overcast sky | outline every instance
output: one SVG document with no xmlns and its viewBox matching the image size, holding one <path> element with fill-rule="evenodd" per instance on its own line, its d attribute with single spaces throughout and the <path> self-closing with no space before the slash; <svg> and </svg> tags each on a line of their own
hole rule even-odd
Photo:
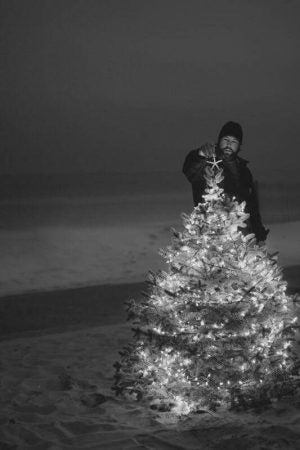
<svg viewBox="0 0 300 450">
<path fill-rule="evenodd" d="M 224 122 L 234 119 L 242 124 L 245 136 L 242 156 L 251 161 L 252 169 L 260 167 L 300 169 L 299 92 L 300 68 L 299 52 L 300 44 L 300 0 L 50 0 L 1 0 L 1 173 L 33 172 L 124 171 L 180 170 L 187 152 L 208 140 L 214 140 Z"/>
</svg>

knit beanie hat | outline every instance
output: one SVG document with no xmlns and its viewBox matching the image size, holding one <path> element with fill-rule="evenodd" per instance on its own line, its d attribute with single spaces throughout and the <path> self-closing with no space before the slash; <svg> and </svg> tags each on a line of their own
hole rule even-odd
<svg viewBox="0 0 300 450">
<path fill-rule="evenodd" d="M 226 123 L 225 123 L 220 132 L 218 138 L 218 142 L 225 136 L 232 136 L 236 138 L 239 142 L 241 145 L 243 138 L 243 133 L 241 125 L 236 122 L 230 121 Z"/>
</svg>

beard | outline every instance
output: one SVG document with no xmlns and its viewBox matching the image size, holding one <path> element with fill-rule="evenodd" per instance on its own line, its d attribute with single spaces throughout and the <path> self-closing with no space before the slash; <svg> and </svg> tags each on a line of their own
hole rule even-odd
<svg viewBox="0 0 300 450">
<path fill-rule="evenodd" d="M 238 153 L 234 151 L 229 147 L 225 147 L 221 149 L 220 148 L 221 154 L 222 159 L 227 160 L 234 160 L 236 158 L 237 154 Z"/>
<path fill-rule="evenodd" d="M 217 145 L 216 149 L 216 153 L 219 158 L 225 161 L 230 161 L 235 160 L 240 150 L 240 148 L 237 149 L 237 151 L 234 151 L 230 148 L 232 147 L 224 146 L 223 148 L 218 145 Z"/>
</svg>

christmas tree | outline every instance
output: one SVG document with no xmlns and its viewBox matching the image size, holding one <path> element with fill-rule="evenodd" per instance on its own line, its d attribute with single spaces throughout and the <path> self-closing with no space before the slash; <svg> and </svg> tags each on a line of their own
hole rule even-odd
<svg viewBox="0 0 300 450">
<path fill-rule="evenodd" d="M 174 237 L 170 246 L 160 250 L 168 265 L 168 271 L 149 272 L 149 291 L 144 293 L 145 300 L 141 302 L 128 301 L 128 319 L 133 321 L 134 340 L 120 352 L 121 360 L 115 363 L 115 382 L 113 388 L 116 393 L 137 400 L 143 399 L 148 401 L 151 407 L 163 411 L 171 411 L 179 416 L 202 410 L 215 410 L 219 407 L 232 408 L 246 408 L 269 404 L 272 400 L 297 390 L 297 359 L 294 349 L 297 316 L 295 312 L 296 297 L 287 296 L 287 287 L 275 255 L 268 254 L 266 246 L 258 246 L 254 235 L 243 232 L 249 215 L 245 211 L 245 203 L 239 204 L 234 197 L 227 196 L 219 185 L 223 178 L 222 171 L 214 159 L 206 169 L 207 187 L 202 202 L 196 206 L 190 215 L 182 213 L 183 231 L 173 230 Z"/>
</svg>

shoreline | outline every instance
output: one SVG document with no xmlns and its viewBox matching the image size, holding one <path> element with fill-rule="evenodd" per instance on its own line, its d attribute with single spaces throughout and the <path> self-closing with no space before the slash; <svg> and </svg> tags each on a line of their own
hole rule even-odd
<svg viewBox="0 0 300 450">
<path fill-rule="evenodd" d="M 0 297 L 0 341 L 35 333 L 49 334 L 55 332 L 63 332 L 93 326 L 111 325 L 126 322 L 125 302 L 131 298 L 138 299 L 147 288 L 147 282 L 136 282 L 138 283 L 107 284 L 49 291 L 27 293 Z"/>
<path fill-rule="evenodd" d="M 73 288 L 8 295 L 0 297 L 0 341 L 12 339 L 26 335 L 49 334 L 87 328 L 93 326 L 113 325 L 126 323 L 126 317 L 125 302 L 131 298 L 137 300 L 142 297 L 142 293 L 148 290 L 147 280 L 141 282 L 105 284 Z M 292 295 L 300 292 L 300 265 L 294 265 L 283 268 L 283 278 L 288 282 L 288 293 Z"/>
</svg>

